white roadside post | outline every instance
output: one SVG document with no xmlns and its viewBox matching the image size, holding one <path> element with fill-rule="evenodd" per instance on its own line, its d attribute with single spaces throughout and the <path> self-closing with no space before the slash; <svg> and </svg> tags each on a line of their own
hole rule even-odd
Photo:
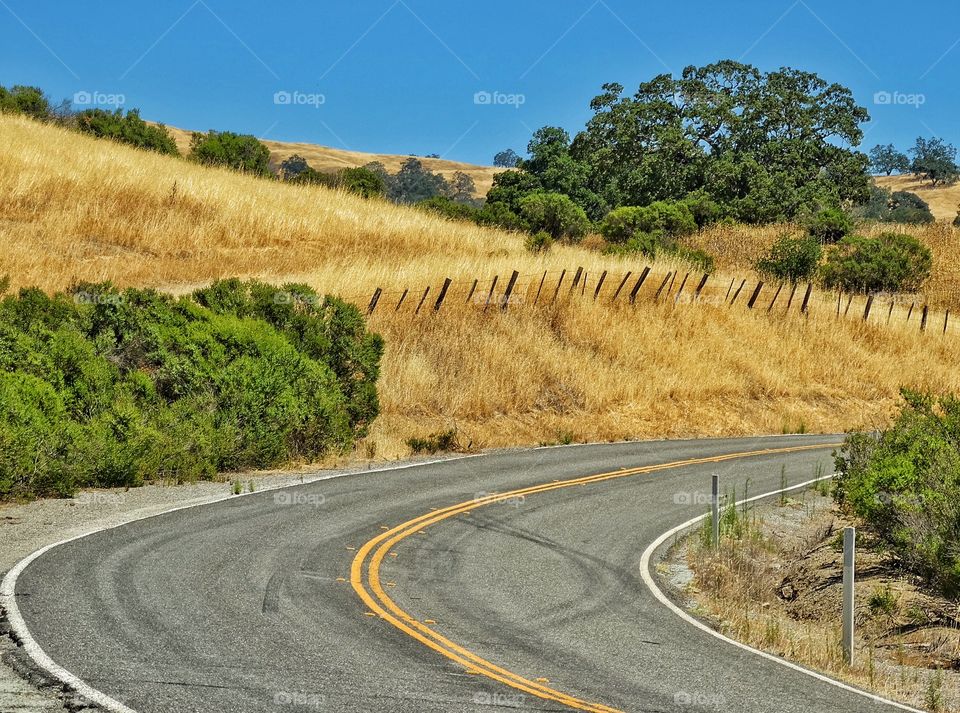
<svg viewBox="0 0 960 713">
<path fill-rule="evenodd" d="M 856 531 L 854 527 L 844 528 L 843 573 L 843 612 L 842 633 L 843 651 L 847 665 L 851 667 L 854 663 L 854 616 L 855 594 L 854 590 Z"/>
<path fill-rule="evenodd" d="M 719 548 L 720 526 L 720 477 L 717 473 L 712 476 L 712 496 L 711 500 L 712 512 L 712 545 L 715 550 Z"/>
</svg>

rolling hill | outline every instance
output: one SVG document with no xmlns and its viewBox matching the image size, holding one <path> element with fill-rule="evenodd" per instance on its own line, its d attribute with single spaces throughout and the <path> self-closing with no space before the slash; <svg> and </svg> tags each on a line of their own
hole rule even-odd
<svg viewBox="0 0 960 713">
<path fill-rule="evenodd" d="M 911 175 L 901 176 L 879 176 L 874 178 L 877 184 L 892 191 L 908 191 L 916 194 L 929 204 L 931 211 L 938 221 L 953 221 L 957 215 L 960 204 L 960 182 L 951 186 L 939 186 L 935 188 Z"/>
<path fill-rule="evenodd" d="M 371 162 L 381 162 L 390 173 L 395 173 L 410 156 L 359 152 L 307 143 L 282 142 L 264 139 L 263 143 L 270 149 L 272 163 L 277 166 L 284 160 L 294 154 L 300 154 L 314 169 L 324 172 L 333 172 L 340 169 L 361 166 Z M 441 159 L 417 157 L 428 170 L 439 173 L 449 180 L 457 172 L 462 172 L 470 176 L 474 181 L 477 197 L 485 196 L 492 186 L 493 176 L 504 169 Z M 192 131 L 167 126 L 181 152 L 185 155 L 189 152 Z"/>
</svg>

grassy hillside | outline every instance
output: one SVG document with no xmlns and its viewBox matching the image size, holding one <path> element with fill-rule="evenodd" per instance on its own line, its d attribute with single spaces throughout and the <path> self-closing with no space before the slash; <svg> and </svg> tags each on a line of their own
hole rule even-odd
<svg viewBox="0 0 960 713">
<path fill-rule="evenodd" d="M 882 176 L 875 178 L 877 184 L 892 191 L 908 191 L 916 194 L 929 204 L 932 212 L 939 221 L 952 222 L 957 215 L 960 204 L 960 183 L 948 186 L 931 187 L 929 183 L 921 181 L 911 175 L 886 177 Z"/>
<path fill-rule="evenodd" d="M 333 172 L 340 169 L 361 166 L 374 161 L 382 163 L 390 173 L 396 173 L 409 156 L 405 155 L 379 154 L 353 151 L 306 143 L 286 142 L 262 140 L 271 152 L 271 162 L 277 166 L 284 160 L 294 154 L 298 154 L 307 160 L 308 164 L 315 169 L 324 172 Z M 477 196 L 485 196 L 491 188 L 494 175 L 504 169 L 447 160 L 418 157 L 426 169 L 440 174 L 450 180 L 455 172 L 464 172 L 474 180 Z M 167 127 L 174 138 L 180 151 L 185 155 L 189 152 L 192 132 L 174 127 Z"/>
<path fill-rule="evenodd" d="M 444 221 L 426 214 L 317 187 L 284 185 L 142 152 L 17 118 L 0 117 L 0 274 L 9 273 L 14 286 L 35 284 L 52 291 L 79 280 L 112 280 L 121 285 L 160 287 L 180 292 L 225 276 L 257 276 L 276 282 L 296 280 L 365 305 L 376 286 L 390 290 L 370 322 L 387 340 L 381 385 L 382 413 L 360 453 L 392 456 L 407 452 L 404 440 L 456 426 L 462 443 L 488 446 L 587 439 L 736 434 L 806 430 L 830 431 L 885 422 L 897 403 L 899 387 L 960 390 L 960 339 L 835 319 L 824 309 L 809 319 L 709 304 L 639 301 L 636 306 L 611 307 L 609 300 L 574 299 L 546 308 L 519 306 L 504 313 L 465 305 L 464 294 L 475 277 L 485 281 L 516 269 L 524 275 L 522 295 L 530 295 L 545 269 L 554 281 L 562 269 L 585 266 L 593 286 L 601 271 L 640 273 L 643 260 L 618 260 L 581 248 L 560 246 L 543 257 L 527 253 L 520 236 Z M 458 280 L 458 308 L 412 314 L 420 293 L 395 310 L 402 289 L 438 285 L 445 275 Z M 712 280 L 724 290 L 729 277 Z M 776 231 L 757 231 L 762 241 Z"/>
</svg>

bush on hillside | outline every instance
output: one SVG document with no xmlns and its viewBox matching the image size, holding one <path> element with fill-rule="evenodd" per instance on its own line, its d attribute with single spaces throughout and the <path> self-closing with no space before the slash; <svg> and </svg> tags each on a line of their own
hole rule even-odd
<svg viewBox="0 0 960 713">
<path fill-rule="evenodd" d="M 960 400 L 953 396 L 938 398 L 904 391 L 906 404 L 892 426 L 880 434 L 855 433 L 849 436 L 837 460 L 836 500 L 863 520 L 873 535 L 887 544 L 892 552 L 906 567 L 955 598 L 960 597 Z"/>
<path fill-rule="evenodd" d="M 583 209 L 577 205 L 565 195 L 556 193 L 533 193 L 520 200 L 521 213 L 531 232 L 546 231 L 554 240 L 567 239 L 573 241 L 579 240 L 588 230 L 590 223 Z"/>
<path fill-rule="evenodd" d="M 91 109 L 76 114 L 75 119 L 78 130 L 102 138 L 113 139 L 140 148 L 171 155 L 180 155 L 173 137 L 163 125 L 151 126 L 141 119 L 138 110 L 132 110 L 124 114 L 121 109 L 111 112 L 100 109 Z"/>
<path fill-rule="evenodd" d="M 820 242 L 815 238 L 807 236 L 798 237 L 784 236 L 774 243 L 768 252 L 756 262 L 756 268 L 760 273 L 776 280 L 785 281 L 795 284 L 803 280 L 810 280 L 816 274 L 823 252 Z"/>
<path fill-rule="evenodd" d="M 911 236 L 892 233 L 886 233 L 875 238 L 852 236 L 846 238 L 828 252 L 826 261 L 821 270 L 821 274 L 824 285 L 829 288 L 837 288 L 850 292 L 917 292 L 929 277 L 932 265 L 932 253 L 927 247 Z"/>
<path fill-rule="evenodd" d="M 856 209 L 857 214 L 863 219 L 886 223 L 925 224 L 932 223 L 936 220 L 927 203 L 914 193 L 903 191 L 891 192 L 874 184 L 871 189 L 869 201 Z"/>
<path fill-rule="evenodd" d="M 40 88 L 20 85 L 16 85 L 8 89 L 0 85 L 0 112 L 15 114 L 24 114 L 33 118 L 41 120 L 50 119 L 53 113 L 53 109 L 49 100 Z"/>
<path fill-rule="evenodd" d="M 346 449 L 367 430 L 378 411 L 376 384 L 383 345 L 379 337 L 368 333 L 357 309 L 331 297 L 320 298 L 306 286 L 291 285 L 281 289 L 259 283 L 229 280 L 179 299 L 149 290 L 118 290 L 107 284 L 77 286 L 68 293 L 51 296 L 30 288 L 0 302 L 0 496 L 68 495 L 79 487 L 136 486 L 149 479 L 169 478 L 181 481 L 212 477 L 217 471 L 277 466 L 290 460 L 312 460 L 328 452 Z"/>
<path fill-rule="evenodd" d="M 688 205 L 681 203 L 671 203 L 660 201 L 641 207 L 620 207 L 608 213 L 601 222 L 599 228 L 602 235 L 611 243 L 625 243 L 644 234 L 674 238 L 691 234 L 697 232 L 698 224 Z"/>
<path fill-rule="evenodd" d="M 270 150 L 253 135 L 241 135 L 231 132 L 210 131 L 204 134 L 196 132 L 192 133 L 190 159 L 204 165 L 221 166 L 258 176 L 273 176 L 270 166 Z"/>
<path fill-rule="evenodd" d="M 377 173 L 365 167 L 343 168 L 337 173 L 335 182 L 337 186 L 351 193 L 367 198 L 382 196 L 386 193 L 387 187 L 385 180 Z"/>
<path fill-rule="evenodd" d="M 527 237 L 525 241 L 525 246 L 528 251 L 534 253 L 541 253 L 548 252 L 551 248 L 554 242 L 552 237 L 547 231 L 540 231 Z"/>
<path fill-rule="evenodd" d="M 421 201 L 415 204 L 417 208 L 436 214 L 440 215 L 451 220 L 470 222 L 476 222 L 480 210 L 471 205 L 454 201 L 453 199 L 441 196 L 435 196 L 435 197 Z"/>
<path fill-rule="evenodd" d="M 806 227 L 809 235 L 826 244 L 835 244 L 851 233 L 854 228 L 852 220 L 840 209 L 833 208 L 823 210 L 808 219 Z"/>
<path fill-rule="evenodd" d="M 527 226 L 523 219 L 516 213 L 512 211 L 506 203 L 498 202 L 487 202 L 479 211 L 476 216 L 476 221 L 479 225 L 499 228 L 512 231 L 520 231 L 525 230 Z"/>
</svg>

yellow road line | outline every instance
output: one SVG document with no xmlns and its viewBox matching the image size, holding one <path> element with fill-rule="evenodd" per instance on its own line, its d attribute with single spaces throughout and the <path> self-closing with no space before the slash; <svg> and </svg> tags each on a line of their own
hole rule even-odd
<svg viewBox="0 0 960 713">
<path fill-rule="evenodd" d="M 351 584 L 362 601 L 377 615 L 412 638 L 465 667 L 469 672 L 476 673 L 537 697 L 562 703 L 570 708 L 601 713 L 618 713 L 617 709 L 579 699 L 502 668 L 451 641 L 404 611 L 386 594 L 381 583 L 379 570 L 384 558 L 399 542 L 429 526 L 473 509 L 518 496 L 525 496 L 570 487 L 693 465 L 719 462 L 763 455 L 772 455 L 839 447 L 840 443 L 752 451 L 631 468 L 562 481 L 555 481 L 487 496 L 431 511 L 379 534 L 360 548 L 351 565 Z M 364 565 L 371 594 L 364 584 Z"/>
</svg>

